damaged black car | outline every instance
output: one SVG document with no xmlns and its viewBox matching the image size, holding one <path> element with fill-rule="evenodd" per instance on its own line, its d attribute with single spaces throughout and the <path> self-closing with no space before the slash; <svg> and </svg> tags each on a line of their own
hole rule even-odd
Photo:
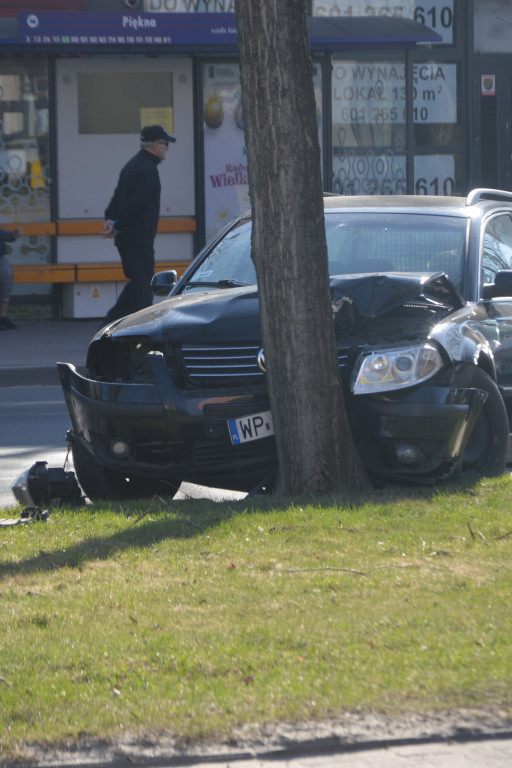
<svg viewBox="0 0 512 768">
<path fill-rule="evenodd" d="M 500 475 L 509 461 L 509 416 L 512 405 L 512 193 L 479 188 L 466 198 L 415 196 L 324 197 L 333 314 L 340 371 L 351 428 L 364 465 L 373 481 L 432 483 L 453 477 Z M 67 363 L 57 363 L 71 423 L 68 435 L 79 483 L 89 499 L 138 497 L 158 491 L 172 495 L 183 481 L 248 492 L 268 482 L 276 467 L 275 444 L 266 384 L 264 351 L 261 342 L 256 276 L 251 258 L 251 221 L 249 213 L 236 220 L 194 260 L 177 282 L 175 273 L 161 272 L 153 278 L 154 293 L 168 297 L 159 303 L 104 327 L 91 341 L 84 373 Z"/>
</svg>

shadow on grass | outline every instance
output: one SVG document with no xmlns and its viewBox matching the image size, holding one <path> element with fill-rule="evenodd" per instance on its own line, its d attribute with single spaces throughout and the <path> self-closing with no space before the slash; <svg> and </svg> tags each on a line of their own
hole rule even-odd
<svg viewBox="0 0 512 768">
<path fill-rule="evenodd" d="M 172 506 L 164 502 L 156 509 L 153 501 L 147 503 L 145 510 L 136 511 L 123 509 L 118 514 L 127 518 L 127 529 L 109 535 L 86 538 L 71 547 L 49 551 L 41 549 L 38 554 L 21 561 L 8 563 L 0 563 L 0 581 L 3 577 L 29 573 L 55 571 L 66 567 L 79 568 L 88 561 L 104 560 L 131 549 L 148 549 L 167 539 L 186 539 L 201 535 L 224 520 L 242 512 L 246 507 L 240 506 L 239 510 L 224 508 L 223 513 L 217 510 L 207 513 L 196 512 L 191 514 L 182 513 L 180 507 L 190 507 L 190 502 L 172 502 Z M 97 511 L 98 503 L 95 508 L 91 507 L 91 520 L 104 514 L 101 510 Z M 67 511 L 63 508 L 58 511 L 65 515 Z M 45 524 L 37 522 L 33 525 Z"/>
<path fill-rule="evenodd" d="M 171 539 L 189 539 L 202 535 L 224 521 L 246 513 L 276 513 L 303 506 L 360 508 L 368 504 L 392 504 L 401 501 L 433 498 L 440 493 L 441 488 L 390 487 L 369 493 L 345 492 L 321 498 L 289 499 L 267 496 L 228 502 L 210 502 L 203 500 L 167 501 L 157 495 L 145 503 L 145 508 L 124 505 L 119 507 L 118 514 L 127 518 L 127 523 L 130 527 L 110 535 L 85 538 L 74 546 L 50 551 L 40 550 L 38 554 L 18 562 L 0 563 L 0 581 L 3 577 L 55 571 L 64 568 L 78 568 L 90 561 L 105 560 L 131 549 L 148 549 L 163 541 Z M 445 492 L 469 492 L 466 485 L 453 485 L 443 488 Z M 105 513 L 97 503 L 90 508 L 91 520 Z M 116 512 L 116 507 L 111 505 L 110 510 Z"/>
</svg>

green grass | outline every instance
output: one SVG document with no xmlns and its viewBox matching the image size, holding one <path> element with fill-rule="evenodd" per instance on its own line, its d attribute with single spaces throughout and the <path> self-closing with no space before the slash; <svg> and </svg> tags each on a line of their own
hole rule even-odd
<svg viewBox="0 0 512 768">
<path fill-rule="evenodd" d="M 103 508 L 98 504 L 78 510 L 54 509 L 48 522 L 0 529 L 0 760 L 23 754 L 24 744 L 59 745 L 86 736 L 110 739 L 128 731 L 135 735 L 170 735 L 183 742 L 208 737 L 224 738 L 239 724 L 329 718 L 344 711 L 429 712 L 464 707 L 500 707 L 512 712 L 512 515 L 512 481 L 508 476 L 467 487 L 437 491 L 387 490 L 366 498 L 346 495 L 326 500 L 291 504 L 275 498 L 227 503 L 191 500 L 164 503 L 157 499 Z"/>
</svg>

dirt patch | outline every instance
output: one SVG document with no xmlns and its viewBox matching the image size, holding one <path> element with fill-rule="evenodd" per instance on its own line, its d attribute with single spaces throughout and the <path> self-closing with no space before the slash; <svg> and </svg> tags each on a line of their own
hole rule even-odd
<svg viewBox="0 0 512 768">
<path fill-rule="evenodd" d="M 267 757 L 273 753 L 284 757 L 299 754 L 353 750 L 359 747 L 380 746 L 446 740 L 473 740 L 512 735 L 512 712 L 497 710 L 461 710 L 431 714 L 406 713 L 398 717 L 376 714 L 346 713 L 335 719 L 298 724 L 282 723 L 272 726 L 245 726 L 234 731 L 231 738 L 224 742 L 180 744 L 170 737 L 156 740 L 135 738 L 129 735 L 109 744 L 92 740 L 85 740 L 62 749 L 51 750 L 32 745 L 25 748 L 16 763 L 0 762 L 3 768 L 13 765 L 28 764 L 33 768 L 63 768 L 67 766 L 103 766 L 144 765 L 167 760 L 172 764 L 182 760 L 191 766 L 195 761 L 246 760 L 250 758 Z"/>
</svg>

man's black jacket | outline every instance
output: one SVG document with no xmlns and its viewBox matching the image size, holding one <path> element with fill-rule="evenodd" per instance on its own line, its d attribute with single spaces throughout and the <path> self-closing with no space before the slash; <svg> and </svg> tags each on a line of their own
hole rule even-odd
<svg viewBox="0 0 512 768">
<path fill-rule="evenodd" d="M 153 154 L 142 149 L 127 162 L 120 173 L 117 185 L 111 200 L 105 211 L 105 218 L 115 221 L 114 227 L 118 233 L 115 240 L 117 245 L 136 245 L 152 246 L 155 238 L 159 218 L 161 185 L 157 168 L 160 160 Z"/>
</svg>

